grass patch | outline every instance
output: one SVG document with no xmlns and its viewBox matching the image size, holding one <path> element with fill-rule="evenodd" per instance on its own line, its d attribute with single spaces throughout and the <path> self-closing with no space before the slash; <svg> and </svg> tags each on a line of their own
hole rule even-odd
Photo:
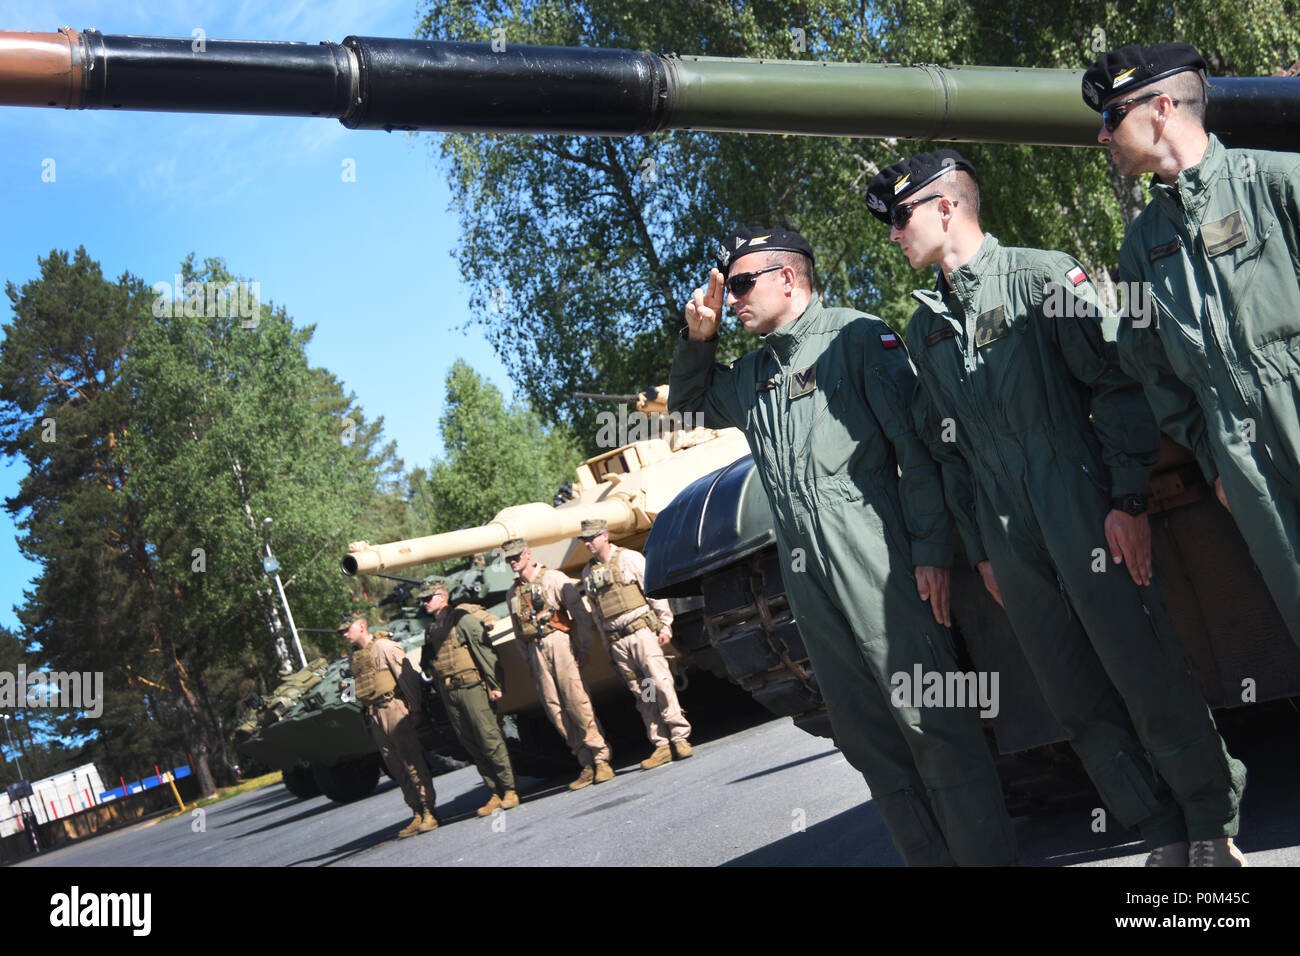
<svg viewBox="0 0 1300 956">
<path fill-rule="evenodd" d="M 213 796 L 199 800 L 183 809 L 178 808 L 160 818 L 160 822 L 176 817 L 183 813 L 214 804 L 220 801 L 282 782 L 282 771 L 275 771 L 258 777 L 243 781 L 235 786 L 219 789 Z"/>
</svg>

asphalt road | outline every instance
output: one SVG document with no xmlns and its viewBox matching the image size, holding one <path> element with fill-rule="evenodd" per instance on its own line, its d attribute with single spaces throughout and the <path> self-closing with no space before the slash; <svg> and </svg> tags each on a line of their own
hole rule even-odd
<svg viewBox="0 0 1300 956">
<path fill-rule="evenodd" d="M 472 767 L 437 776 L 439 830 L 402 840 L 396 832 L 411 819 L 394 784 L 384 778 L 378 791 L 367 799 L 341 806 L 321 797 L 299 801 L 277 784 L 164 822 L 148 822 L 25 860 L 20 866 L 135 867 L 180 866 L 561 866 L 576 865 L 723 866 L 899 866 L 899 860 L 862 779 L 827 740 L 806 735 L 781 718 L 709 739 L 697 738 L 695 757 L 645 772 L 635 763 L 645 753 L 629 748 L 615 755 L 616 779 L 575 792 L 567 791 L 567 779 L 521 779 L 522 806 L 486 819 L 474 815 L 487 796 Z M 1253 866 L 1300 865 L 1300 814 L 1293 797 L 1300 789 L 1300 714 L 1283 710 L 1265 727 L 1227 728 L 1230 747 L 1247 762 L 1250 772 L 1239 842 Z M 1097 833 L 1093 809 L 1082 808 L 1015 820 L 1022 864 L 1033 866 L 1140 867 L 1146 855 L 1134 836 L 1114 824 Z"/>
</svg>

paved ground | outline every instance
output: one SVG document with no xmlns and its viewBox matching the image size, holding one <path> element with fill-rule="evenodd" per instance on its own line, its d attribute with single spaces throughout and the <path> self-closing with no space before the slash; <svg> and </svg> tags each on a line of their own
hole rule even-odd
<svg viewBox="0 0 1300 956">
<path fill-rule="evenodd" d="M 395 834 L 410 819 L 396 786 L 385 779 L 375 796 L 342 806 L 321 797 L 299 801 L 278 785 L 219 803 L 203 812 L 113 833 L 24 861 L 25 866 L 133 867 L 172 866 L 378 866 L 643 865 L 658 866 L 849 865 L 898 866 L 898 859 L 863 782 L 827 740 L 804 735 L 785 720 L 775 720 L 698 743 L 696 756 L 646 773 L 635 765 L 642 753 L 626 753 L 615 780 L 574 793 L 566 790 L 567 779 L 523 779 L 521 807 L 485 820 L 473 814 L 487 795 L 470 767 L 436 778 L 441 829 L 401 841 Z M 1293 796 L 1300 788 L 1300 715 L 1269 736 L 1230 735 L 1231 748 L 1248 762 L 1251 776 L 1239 842 L 1255 866 L 1300 865 L 1300 819 Z M 1094 812 L 1088 807 L 1015 821 L 1022 862 L 1031 866 L 1140 866 L 1145 855 L 1132 836 L 1112 824 L 1105 833 L 1094 832 Z"/>
</svg>

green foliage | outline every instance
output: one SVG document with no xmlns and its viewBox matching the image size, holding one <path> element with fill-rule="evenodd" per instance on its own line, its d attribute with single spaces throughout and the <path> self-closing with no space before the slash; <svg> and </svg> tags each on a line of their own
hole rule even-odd
<svg viewBox="0 0 1300 956">
<path fill-rule="evenodd" d="M 23 458 L 29 469 L 16 496 L 5 503 L 25 533 L 19 544 L 42 568 L 19 614 L 26 633 L 27 665 L 105 673 L 104 715 L 97 720 L 73 715 L 46 736 L 94 737 L 77 759 L 95 759 L 107 775 L 135 777 L 157 762 L 212 762 L 215 783 L 230 778 L 223 728 L 233 727 L 236 703 L 278 671 L 269 626 L 280 611 L 262 566 L 264 516 L 274 518 L 274 549 L 300 626 L 330 625 L 349 600 L 334 563 L 350 538 L 386 535 L 401 497 L 392 446 L 379 447 L 382 422 L 370 422 L 331 374 L 308 365 L 305 352 L 313 330 L 296 327 L 283 310 L 259 304 L 251 316 L 219 299 L 234 278 L 219 260 L 183 263 L 186 298 L 157 299 L 129 274 L 109 283 L 81 248 L 73 261 L 58 251 L 41 262 L 41 278 L 8 292 L 15 314 L 0 352 L 0 451 Z M 319 641 L 331 657 L 338 647 Z"/>
<path fill-rule="evenodd" d="M 573 480 L 573 469 L 583 456 L 571 435 L 563 427 L 545 427 L 534 412 L 519 404 L 506 405 L 499 390 L 476 374 L 465 362 L 457 360 L 446 378 L 446 406 L 440 422 L 446 457 L 433 463 L 422 486 L 414 488 L 423 507 L 428 509 L 428 533 L 482 525 L 503 508 L 535 501 L 549 503 L 561 483 Z"/>
<path fill-rule="evenodd" d="M 460 261 L 479 322 L 524 394 L 548 421 L 569 421 L 590 449 L 596 409 L 570 400 L 572 391 L 634 392 L 666 380 L 685 299 L 706 277 L 715 240 L 733 224 L 779 224 L 800 229 L 818 252 L 818 272 L 828 301 L 874 311 L 901 329 L 912 312 L 911 288 L 933 280 L 910 269 L 861 200 L 877 169 L 936 144 L 908 141 L 674 132 L 614 139 L 603 138 L 445 135 L 438 141 L 461 224 Z M 436 39 L 610 47 L 719 56 L 1069 68 L 1086 68 L 1107 47 L 1181 39 L 1200 45 L 1218 73 L 1266 74 L 1291 63 L 1300 49 L 1295 3 L 1271 0 L 1232 5 L 977 0 L 772 2 L 629 3 L 625 0 L 478 2 L 424 3 L 418 35 Z M 1116 196 L 1132 189 L 1114 177 L 1101 150 L 967 144 L 960 147 L 982 172 L 984 225 L 1006 244 L 1061 249 L 1079 258 L 1095 276 L 1112 267 L 1125 224 Z M 756 343 L 724 324 L 722 354 L 734 356 Z M 803 31 L 806 50 L 795 49 L 793 27 Z"/>
</svg>

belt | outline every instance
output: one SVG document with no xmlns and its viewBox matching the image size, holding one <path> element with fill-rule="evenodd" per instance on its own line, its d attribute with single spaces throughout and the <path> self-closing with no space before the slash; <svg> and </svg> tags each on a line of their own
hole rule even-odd
<svg viewBox="0 0 1300 956">
<path fill-rule="evenodd" d="M 657 617 L 652 613 L 647 613 L 621 627 L 610 629 L 611 639 L 616 641 L 631 635 L 644 628 L 654 630 L 658 623 Z"/>
<path fill-rule="evenodd" d="M 481 685 L 483 682 L 481 678 L 476 676 L 473 680 L 467 680 L 463 679 L 456 675 L 442 678 L 446 689 L 467 689 Z"/>
</svg>

